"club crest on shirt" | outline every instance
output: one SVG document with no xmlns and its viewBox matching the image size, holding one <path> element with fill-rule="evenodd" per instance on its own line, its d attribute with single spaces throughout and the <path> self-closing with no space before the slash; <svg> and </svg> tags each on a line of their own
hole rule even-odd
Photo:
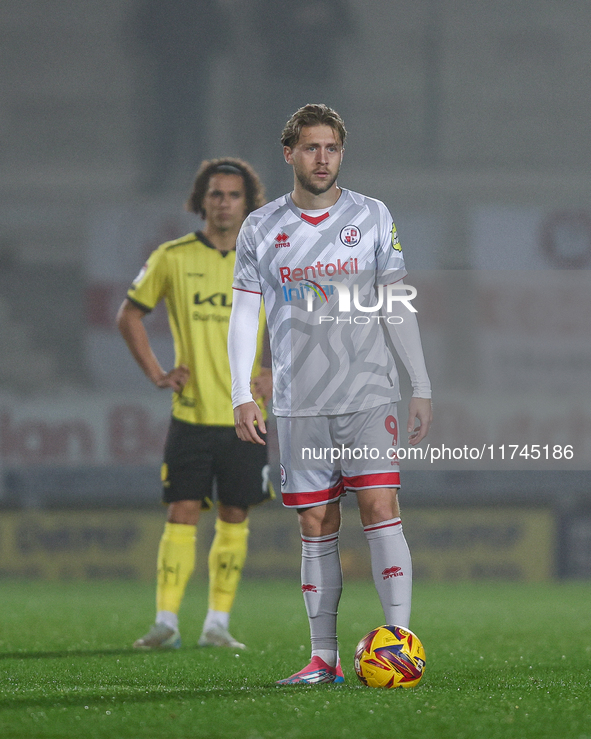
<svg viewBox="0 0 591 739">
<path fill-rule="evenodd" d="M 392 248 L 397 251 L 401 252 L 402 250 L 399 240 L 396 227 L 394 223 L 392 223 L 392 231 L 391 236 L 392 244 Z"/>
<path fill-rule="evenodd" d="M 361 233 L 360 229 L 356 226 L 352 225 L 348 225 L 341 230 L 340 235 L 340 239 L 343 244 L 348 247 L 353 247 L 357 245 L 360 241 L 361 237 Z"/>
</svg>

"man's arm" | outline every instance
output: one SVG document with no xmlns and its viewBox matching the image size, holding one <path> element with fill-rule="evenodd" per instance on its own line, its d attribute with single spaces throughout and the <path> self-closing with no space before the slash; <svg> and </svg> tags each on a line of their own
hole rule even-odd
<svg viewBox="0 0 591 739">
<path fill-rule="evenodd" d="M 415 314 L 401 305 L 400 310 L 382 314 L 387 317 L 397 316 L 402 318 L 402 322 L 396 324 L 383 320 L 382 324 L 396 351 L 403 363 L 410 377 L 414 393 L 409 405 L 409 415 L 407 429 L 410 445 L 415 446 L 427 436 L 432 419 L 431 386 L 426 368 L 418 324 Z M 403 286 L 402 280 L 398 285 Z M 419 425 L 415 428 L 417 421 Z"/>
<path fill-rule="evenodd" d="M 232 396 L 236 433 L 240 439 L 254 443 L 266 444 L 256 431 L 255 421 L 262 433 L 267 433 L 262 414 L 251 393 L 251 373 L 255 358 L 261 295 L 256 293 L 235 289 L 228 333 L 228 351 L 232 380 Z"/>
<path fill-rule="evenodd" d="M 160 388 L 171 388 L 176 392 L 181 392 L 189 377 L 189 370 L 187 366 L 180 365 L 169 372 L 164 371 L 152 350 L 143 320 L 146 314 L 141 308 L 126 298 L 123 302 L 117 314 L 117 325 L 131 353 L 138 364 L 150 381 Z"/>
<path fill-rule="evenodd" d="M 432 403 L 430 398 L 428 399 L 416 397 L 412 397 L 409 406 L 409 414 L 407 426 L 407 431 L 409 434 L 409 443 L 412 447 L 418 444 L 426 437 L 432 422 Z M 419 425 L 415 428 L 417 420 Z"/>
<path fill-rule="evenodd" d="M 252 379 L 252 391 L 254 399 L 257 400 L 261 399 L 266 408 L 272 397 L 273 380 L 272 379 L 272 369 L 269 367 L 261 367 L 258 375 Z"/>
<path fill-rule="evenodd" d="M 254 400 L 262 399 L 264 405 L 267 406 L 272 397 L 273 382 L 272 377 L 272 358 L 270 346 L 270 340 L 267 326 L 265 326 L 263 340 L 263 344 L 260 373 L 252 379 L 252 389 Z"/>
</svg>

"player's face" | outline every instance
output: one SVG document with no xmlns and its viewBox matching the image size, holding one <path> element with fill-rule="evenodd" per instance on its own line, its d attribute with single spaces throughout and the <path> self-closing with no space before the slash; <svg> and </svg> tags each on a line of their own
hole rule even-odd
<svg viewBox="0 0 591 739">
<path fill-rule="evenodd" d="M 341 165 L 343 153 L 343 146 L 337 133 L 329 125 L 303 126 L 298 143 L 292 148 L 284 146 L 284 155 L 287 162 L 293 166 L 295 176 L 302 187 L 309 192 L 315 195 L 319 195 L 328 191 L 335 183 Z"/>
<path fill-rule="evenodd" d="M 234 174 L 217 173 L 210 177 L 208 187 L 204 197 L 202 205 L 207 223 L 221 231 L 235 230 L 239 228 L 246 216 L 247 205 L 244 179 L 240 175 Z"/>
</svg>

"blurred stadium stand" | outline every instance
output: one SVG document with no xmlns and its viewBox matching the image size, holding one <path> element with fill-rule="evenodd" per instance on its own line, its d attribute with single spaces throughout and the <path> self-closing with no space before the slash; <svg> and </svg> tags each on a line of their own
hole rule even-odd
<svg viewBox="0 0 591 739">
<path fill-rule="evenodd" d="M 142 186 L 141 120 L 150 86 L 133 40 L 138 2 L 126 0 L 44 2 L 7 0 L 0 9 L 3 47 L 0 171 L 0 505 L 12 508 L 156 505 L 158 494 L 158 435 L 142 459 L 122 463 L 99 450 L 84 458 L 86 437 L 62 426 L 107 415 L 126 392 L 134 403 L 158 406 L 151 423 L 166 417 L 166 398 L 156 396 L 131 363 L 109 320 L 150 247 L 191 227 L 180 210 L 198 161 L 187 162 L 193 125 L 202 133 L 200 158 L 230 154 L 249 159 L 270 185 L 270 198 L 289 188 L 289 170 L 282 164 L 273 108 L 279 77 L 274 78 L 267 60 L 275 54 L 278 67 L 287 67 L 285 29 L 278 27 L 274 38 L 259 31 L 255 1 L 218 0 L 228 19 L 226 46 L 216 49 L 206 104 L 186 118 L 166 181 L 159 192 L 146 193 Z M 395 215 L 411 271 L 488 269 L 553 270 L 591 267 L 591 139 L 588 130 L 591 113 L 591 5 L 573 0 L 398 0 L 349 0 L 347 30 L 334 39 L 335 77 L 326 83 L 325 101 L 341 110 L 350 132 L 341 184 L 384 199 Z M 522 356 L 512 344 L 494 367 L 508 374 L 496 386 L 480 363 L 491 358 L 478 343 L 479 322 L 464 311 L 441 318 L 438 305 L 426 306 L 425 343 L 435 388 L 436 409 L 453 407 L 453 394 L 467 390 L 469 400 L 483 394 L 519 404 L 533 366 L 541 393 L 568 415 L 579 409 L 578 431 L 558 431 L 557 444 L 576 438 L 578 467 L 549 470 L 407 471 L 417 504 L 541 504 L 555 511 L 562 544 L 557 573 L 591 577 L 591 414 L 588 407 L 589 364 L 578 348 L 591 338 L 583 326 L 570 334 L 556 325 L 551 336 L 568 367 L 554 366 L 534 342 Z M 106 286 L 111 291 L 103 325 L 88 308 L 89 295 Z M 54 454 L 42 439 L 59 427 L 66 446 Z M 320 12 L 332 3 L 293 1 L 294 12 Z M 585 310 L 585 286 L 579 281 L 571 312 Z M 546 418 L 536 397 L 530 427 Z M 97 372 L 97 355 L 107 357 L 109 366 Z M 531 339 L 531 325 L 523 322 L 523 343 Z M 95 420 L 97 439 L 106 433 Z M 439 428 L 439 443 L 450 438 Z M 178 100 L 183 112 L 192 101 Z M 310 101 L 297 98 L 291 109 Z M 491 328 L 490 342 L 501 341 Z"/>
</svg>

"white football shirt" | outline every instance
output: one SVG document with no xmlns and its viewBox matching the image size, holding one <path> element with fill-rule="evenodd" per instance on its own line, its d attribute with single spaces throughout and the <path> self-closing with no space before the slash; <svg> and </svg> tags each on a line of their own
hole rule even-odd
<svg viewBox="0 0 591 739">
<path fill-rule="evenodd" d="M 290 195 L 286 195 L 251 213 L 244 222 L 237 240 L 233 288 L 263 294 L 273 360 L 274 396 L 274 413 L 279 416 L 337 415 L 355 412 L 399 400 L 399 381 L 392 353 L 387 345 L 381 311 L 371 309 L 379 304 L 380 294 L 385 302 L 385 286 L 400 281 L 406 274 L 401 249 L 391 215 L 383 202 L 343 189 L 339 201 L 326 211 L 302 211 L 295 206 Z M 350 310 L 345 306 L 348 293 Z"/>
</svg>

